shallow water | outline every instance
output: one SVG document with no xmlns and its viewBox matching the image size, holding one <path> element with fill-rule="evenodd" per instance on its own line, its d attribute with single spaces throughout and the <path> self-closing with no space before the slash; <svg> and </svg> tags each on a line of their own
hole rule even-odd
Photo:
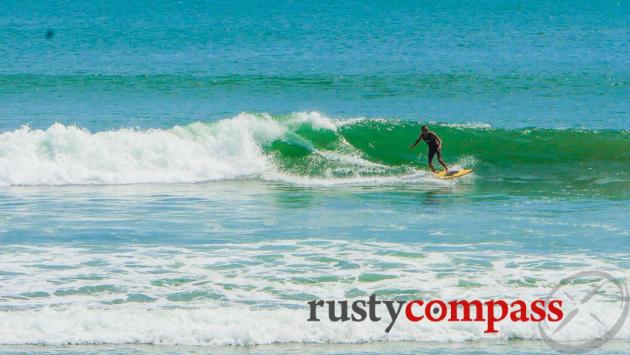
<svg viewBox="0 0 630 355">
<path fill-rule="evenodd" d="M 381 324 L 307 324 L 306 302 L 314 299 L 353 299 L 375 294 L 384 299 L 441 298 L 445 299 L 538 298 L 546 296 L 561 279 L 581 270 L 604 270 L 628 282 L 630 258 L 625 251 L 627 201 L 591 198 L 553 199 L 490 194 L 475 190 L 475 180 L 450 186 L 422 187 L 410 184 L 309 187 L 250 180 L 198 184 L 34 187 L 4 188 L 0 270 L 4 288 L 1 298 L 4 310 L 0 339 L 6 343 L 144 343 L 195 345 L 249 345 L 290 342 L 451 341 L 490 339 L 480 326 L 449 324 L 447 328 L 401 323 L 388 335 Z M 535 325 L 510 323 L 501 326 L 500 339 L 541 339 Z M 611 310 L 607 302 L 588 305 L 601 317 Z M 587 320 L 579 337 L 590 338 L 594 333 Z M 629 328 L 625 325 L 617 337 L 627 339 Z"/>
</svg>

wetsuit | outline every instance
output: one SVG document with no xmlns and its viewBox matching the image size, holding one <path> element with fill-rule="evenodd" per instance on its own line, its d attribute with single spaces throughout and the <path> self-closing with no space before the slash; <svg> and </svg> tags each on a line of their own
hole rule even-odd
<svg viewBox="0 0 630 355">
<path fill-rule="evenodd" d="M 425 137 L 424 135 L 422 138 L 428 146 L 429 147 L 428 160 L 430 162 L 432 161 L 435 154 L 437 153 L 439 159 L 441 156 L 441 149 L 438 148 L 436 137 L 432 132 L 428 132 Z"/>
</svg>

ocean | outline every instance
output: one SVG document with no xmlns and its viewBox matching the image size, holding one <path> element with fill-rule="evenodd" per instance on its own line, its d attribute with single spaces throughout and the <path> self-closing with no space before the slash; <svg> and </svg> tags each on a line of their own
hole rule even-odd
<svg viewBox="0 0 630 355">
<path fill-rule="evenodd" d="M 586 346 L 606 333 L 630 298 L 611 283 L 596 289 L 592 302 L 585 289 L 565 298 L 567 312 L 578 304 L 582 313 L 549 342 L 536 322 L 500 322 L 498 333 L 485 333 L 483 324 L 460 322 L 439 323 L 398 321 L 388 334 L 385 322 L 309 322 L 309 300 L 363 300 L 373 294 L 384 300 L 473 299 L 533 300 L 548 297 L 557 286 L 597 287 L 601 279 L 569 280 L 577 272 L 604 272 L 622 284 L 630 283 L 630 3 L 611 1 L 391 1 L 304 2 L 300 1 L 125 1 L 0 2 L 0 188 L 0 352 L 5 353 L 368 353 L 555 353 L 554 344 Z M 428 171 L 426 144 L 409 150 L 425 123 L 442 138 L 444 160 L 454 168 L 471 168 L 475 173 L 451 180 L 439 180 Z M 630 323 L 624 321 L 595 353 L 630 352 Z"/>
</svg>

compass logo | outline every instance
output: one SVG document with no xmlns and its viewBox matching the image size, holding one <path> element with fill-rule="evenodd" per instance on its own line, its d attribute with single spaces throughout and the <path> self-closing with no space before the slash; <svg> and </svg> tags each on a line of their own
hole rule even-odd
<svg viewBox="0 0 630 355">
<path fill-rule="evenodd" d="M 549 299 L 563 299 L 565 316 L 561 322 L 552 322 L 544 321 L 539 324 L 540 333 L 544 341 L 555 350 L 564 353 L 581 353 L 590 351 L 602 346 L 616 335 L 625 323 L 630 307 L 627 285 L 606 272 L 598 271 L 584 271 L 572 275 L 562 280 L 549 294 Z M 589 332 L 586 337 L 584 332 Z"/>
</svg>

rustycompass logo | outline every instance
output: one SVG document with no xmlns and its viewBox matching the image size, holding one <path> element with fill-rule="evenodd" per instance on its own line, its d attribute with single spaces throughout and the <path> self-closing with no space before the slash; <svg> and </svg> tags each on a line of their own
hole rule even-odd
<svg viewBox="0 0 630 355">
<path fill-rule="evenodd" d="M 599 271 L 584 271 L 572 275 L 562 280 L 548 295 L 548 299 L 560 298 L 564 300 L 564 308 L 565 316 L 561 322 L 539 322 L 540 333 L 545 342 L 555 350 L 564 353 L 581 353 L 593 350 L 602 346 L 619 332 L 627 318 L 630 306 L 628 288 L 624 283 L 605 272 Z M 592 335 L 584 337 L 585 331 L 591 332 L 597 332 L 594 338 Z"/>
<path fill-rule="evenodd" d="M 500 299 L 480 300 L 453 300 L 447 301 L 439 299 L 425 300 L 418 299 L 409 301 L 397 300 L 377 300 L 373 293 L 367 300 L 358 299 L 351 302 L 347 300 L 315 300 L 308 302 L 309 308 L 309 322 L 320 322 L 318 310 L 322 311 L 329 321 L 336 322 L 362 322 L 368 319 L 372 322 L 380 322 L 383 318 L 376 307 L 383 305 L 386 306 L 386 312 L 389 316 L 388 326 L 384 329 L 388 334 L 400 318 L 413 323 L 424 322 L 477 322 L 485 324 L 483 333 L 499 333 L 498 324 L 502 322 L 560 322 L 563 318 L 562 299 L 537 299 L 530 302 L 520 299 L 508 301 Z"/>
</svg>

